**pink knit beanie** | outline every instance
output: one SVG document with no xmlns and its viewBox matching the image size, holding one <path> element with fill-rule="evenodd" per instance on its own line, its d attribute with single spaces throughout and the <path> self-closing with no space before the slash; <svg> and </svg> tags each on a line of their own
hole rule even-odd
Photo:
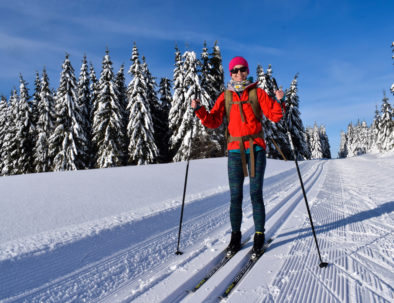
<svg viewBox="0 0 394 303">
<path fill-rule="evenodd" d="M 231 75 L 231 71 L 234 67 L 234 66 L 238 65 L 242 65 L 247 67 L 248 69 L 247 71 L 249 75 L 249 71 L 248 62 L 243 57 L 239 56 L 237 56 L 232 59 L 229 64 L 230 75 Z"/>
</svg>

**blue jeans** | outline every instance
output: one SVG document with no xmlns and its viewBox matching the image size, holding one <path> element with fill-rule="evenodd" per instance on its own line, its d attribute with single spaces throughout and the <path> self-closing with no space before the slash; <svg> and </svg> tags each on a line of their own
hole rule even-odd
<svg viewBox="0 0 394 303">
<path fill-rule="evenodd" d="M 236 152 L 228 152 L 228 173 L 231 199 L 230 210 L 230 218 L 232 231 L 240 231 L 242 220 L 242 209 L 243 191 L 244 175 L 242 165 L 241 154 Z M 250 178 L 250 192 L 253 209 L 253 216 L 256 232 L 265 232 L 265 210 L 263 198 L 263 187 L 264 175 L 266 164 L 266 155 L 265 150 L 254 151 L 255 157 L 255 177 Z M 248 164 L 249 176 L 251 171 L 250 166 L 250 155 L 246 153 L 246 160 Z"/>
</svg>

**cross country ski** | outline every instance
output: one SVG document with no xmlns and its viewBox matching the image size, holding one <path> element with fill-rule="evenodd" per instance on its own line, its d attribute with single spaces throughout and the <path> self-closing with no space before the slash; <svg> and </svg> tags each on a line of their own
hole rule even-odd
<svg viewBox="0 0 394 303">
<path fill-rule="evenodd" d="M 232 291 L 236 286 L 241 281 L 257 262 L 261 257 L 267 250 L 269 246 L 272 242 L 274 238 L 269 238 L 266 242 L 263 249 L 260 254 L 258 254 L 254 253 L 253 248 L 249 251 L 248 255 L 250 256 L 248 261 L 244 264 L 230 284 L 226 287 L 226 289 L 223 293 L 223 294 L 218 298 L 223 299 L 227 298 Z"/>
<path fill-rule="evenodd" d="M 218 271 L 224 266 L 228 263 L 228 261 L 239 251 L 231 252 L 226 249 L 221 252 L 222 257 L 218 263 L 216 263 L 212 269 L 197 283 L 193 289 L 188 292 L 192 292 L 191 293 L 195 292 L 204 284 Z M 250 238 L 249 236 L 241 245 L 241 248 Z"/>
</svg>

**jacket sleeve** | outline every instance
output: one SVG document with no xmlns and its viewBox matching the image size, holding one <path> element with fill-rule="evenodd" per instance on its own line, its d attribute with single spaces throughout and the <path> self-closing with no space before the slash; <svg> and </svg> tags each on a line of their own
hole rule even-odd
<svg viewBox="0 0 394 303">
<path fill-rule="evenodd" d="M 283 115 L 281 105 L 274 99 L 269 96 L 263 89 L 259 88 L 257 90 L 257 94 L 258 98 L 262 111 L 263 114 L 270 120 L 274 122 L 279 122 L 281 119 Z"/>
<path fill-rule="evenodd" d="M 201 121 L 203 125 L 207 127 L 212 129 L 217 128 L 222 124 L 225 110 L 224 93 L 222 93 L 218 98 L 215 103 L 215 104 L 210 112 L 208 112 L 204 106 L 202 106 L 198 109 L 195 112 L 198 117 Z"/>
</svg>

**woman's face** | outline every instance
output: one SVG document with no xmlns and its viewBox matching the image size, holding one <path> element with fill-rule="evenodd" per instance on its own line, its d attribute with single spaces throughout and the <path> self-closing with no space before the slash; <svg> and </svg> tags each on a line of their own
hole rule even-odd
<svg viewBox="0 0 394 303">
<path fill-rule="evenodd" d="M 236 65 L 231 71 L 231 76 L 232 80 L 237 81 L 242 81 L 247 79 L 248 74 L 247 67 L 242 65 Z"/>
</svg>

